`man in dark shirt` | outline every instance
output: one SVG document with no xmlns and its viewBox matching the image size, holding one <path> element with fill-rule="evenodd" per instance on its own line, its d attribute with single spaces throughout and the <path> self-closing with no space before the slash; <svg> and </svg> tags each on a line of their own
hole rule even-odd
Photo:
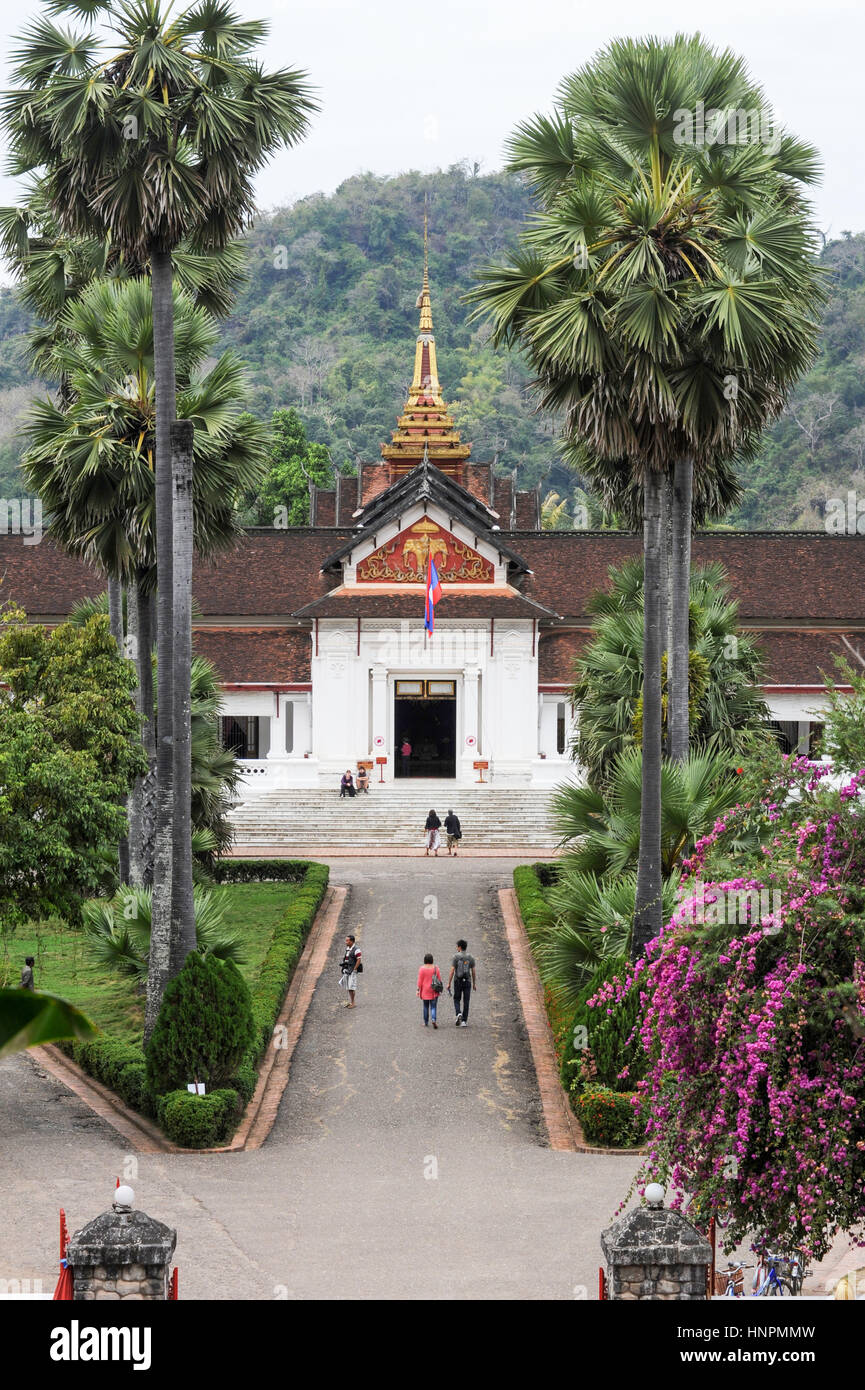
<svg viewBox="0 0 865 1390">
<path fill-rule="evenodd" d="M 448 990 L 450 994 L 452 985 L 457 1027 L 466 1027 L 467 1023 L 472 988 L 477 988 L 475 958 L 467 953 L 467 941 L 460 939 L 457 943 L 457 953 L 453 958 L 448 983 Z"/>
<path fill-rule="evenodd" d="M 454 814 L 453 810 L 449 810 L 444 823 L 447 839 L 448 856 L 457 857 L 459 843 L 462 837 L 460 822 L 458 817 Z"/>
<path fill-rule="evenodd" d="M 33 969 L 35 962 L 34 957 L 27 957 L 25 960 L 25 965 L 22 969 L 21 974 L 21 988 L 33 991 L 35 990 L 34 982 Z"/>
</svg>

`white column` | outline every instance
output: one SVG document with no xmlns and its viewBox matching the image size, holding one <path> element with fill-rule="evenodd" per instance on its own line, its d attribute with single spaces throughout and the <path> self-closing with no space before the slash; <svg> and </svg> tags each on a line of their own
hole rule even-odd
<svg viewBox="0 0 865 1390">
<path fill-rule="evenodd" d="M 268 760 L 284 759 L 286 755 L 286 729 L 285 710 L 287 697 L 284 693 L 274 692 L 273 701 L 273 710 L 270 723 L 270 744 L 267 756 Z"/>
<path fill-rule="evenodd" d="M 389 755 L 389 763 L 385 770 L 386 775 L 393 777 L 395 771 L 390 765 L 390 749 L 388 739 L 388 707 L 387 696 L 388 692 L 387 671 L 385 666 L 378 664 L 372 667 L 372 688 L 371 692 L 372 708 L 371 730 L 372 734 L 372 746 L 369 751 L 372 758 Z M 378 768 L 374 770 L 378 777 Z"/>
<path fill-rule="evenodd" d="M 478 751 L 479 741 L 478 715 L 479 711 L 478 693 L 480 672 L 478 668 L 466 668 L 463 677 L 463 746 L 461 760 L 462 782 L 467 783 L 474 781 L 477 775 L 474 771 L 473 762 L 481 756 Z M 472 744 L 468 742 L 469 738 L 473 739 Z"/>
<path fill-rule="evenodd" d="M 301 758 L 312 750 L 311 705 L 311 692 L 307 692 L 302 698 L 294 701 L 294 723 L 292 757 Z"/>
</svg>

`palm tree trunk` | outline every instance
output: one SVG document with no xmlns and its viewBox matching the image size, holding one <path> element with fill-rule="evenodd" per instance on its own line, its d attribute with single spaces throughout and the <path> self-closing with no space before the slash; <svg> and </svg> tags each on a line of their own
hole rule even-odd
<svg viewBox="0 0 865 1390">
<path fill-rule="evenodd" d="M 122 580 L 109 574 L 108 579 L 108 608 L 110 629 L 120 653 L 124 654 L 123 588 Z M 118 843 L 118 869 L 120 884 L 126 884 L 130 880 L 130 858 L 129 831 Z M 127 812 L 129 808 L 129 801 L 127 797 Z"/>
<path fill-rule="evenodd" d="M 144 1036 L 148 1040 L 156 1021 L 165 987 L 171 977 L 172 951 L 173 749 L 173 518 L 171 433 L 176 414 L 176 393 L 172 283 L 173 277 L 171 254 L 154 248 L 151 254 L 151 271 L 156 402 L 156 546 L 158 585 L 157 608 L 158 733 L 157 742 L 157 805 L 151 938 L 148 962 L 148 980 Z"/>
<path fill-rule="evenodd" d="M 693 463 L 688 457 L 676 460 L 673 480 L 672 499 L 672 555 L 671 560 L 672 582 L 672 637 L 668 663 L 668 706 L 669 756 L 675 761 L 683 761 L 688 757 L 690 736 L 689 723 L 689 664 L 690 642 L 689 618 L 693 476 Z"/>
<path fill-rule="evenodd" d="M 152 590 L 148 593 L 143 586 L 144 576 L 142 571 L 140 578 L 138 597 L 139 631 L 139 683 L 141 691 L 141 710 L 145 720 L 142 737 L 150 766 L 142 787 L 142 885 L 150 888 L 153 883 L 155 851 L 157 800 L 157 719 L 154 697 L 154 675 L 152 658 L 156 629 L 156 593 Z"/>
<path fill-rule="evenodd" d="M 647 472 L 644 482 L 644 615 L 642 745 L 642 782 L 639 853 L 632 949 L 632 958 L 636 960 L 643 954 L 649 941 L 659 934 L 662 924 L 661 822 L 661 780 L 662 758 L 661 722 L 661 657 L 662 639 L 660 623 L 663 533 L 662 528 L 662 479 L 655 473 Z"/>
<path fill-rule="evenodd" d="M 173 690 L 174 694 L 173 721 L 174 804 L 172 864 L 172 976 L 178 972 L 190 951 L 197 949 L 193 897 L 191 833 L 191 661 L 192 657 L 191 602 L 193 551 L 193 427 L 190 421 L 175 421 L 172 430 L 174 550 L 173 580 L 174 592 Z"/>
<path fill-rule="evenodd" d="M 143 888 L 152 884 L 153 856 L 153 794 L 156 777 L 156 750 L 154 721 L 152 650 L 151 598 L 143 589 L 144 571 L 138 571 L 128 591 L 128 628 L 137 669 L 136 709 L 142 717 L 141 739 L 148 761 L 148 772 L 134 784 L 129 796 L 130 883 Z"/>
<path fill-rule="evenodd" d="M 110 630 L 119 648 L 122 654 L 124 648 L 123 609 L 123 593 L 122 582 L 118 578 L 108 575 L 108 602 Z"/>
<path fill-rule="evenodd" d="M 663 657 L 667 656 L 667 676 L 669 676 L 670 624 L 670 550 L 668 534 L 670 524 L 671 490 L 669 476 L 663 475 L 661 482 L 661 555 L 660 603 L 659 621 L 662 653 L 662 747 L 664 736 L 663 701 L 664 677 L 663 679 Z"/>
</svg>

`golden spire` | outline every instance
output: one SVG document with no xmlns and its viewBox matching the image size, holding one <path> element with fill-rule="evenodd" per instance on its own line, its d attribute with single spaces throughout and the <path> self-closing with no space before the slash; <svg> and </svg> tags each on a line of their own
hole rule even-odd
<svg viewBox="0 0 865 1390">
<path fill-rule="evenodd" d="M 424 215 L 424 248 L 422 289 L 416 303 L 420 313 L 413 376 L 406 403 L 390 444 L 382 446 L 382 456 L 391 466 L 392 474 L 413 469 L 426 458 L 438 467 L 461 477 L 462 468 L 470 453 L 470 445 L 461 443 L 460 435 L 447 411 L 438 378 L 435 340 L 433 334 L 429 273 L 429 241 L 427 204 L 425 198 Z"/>
<path fill-rule="evenodd" d="M 429 280 L 428 249 L 428 215 L 425 201 L 424 216 L 424 258 L 422 290 L 415 307 L 420 308 L 419 334 L 432 334 L 433 329 Z"/>
</svg>

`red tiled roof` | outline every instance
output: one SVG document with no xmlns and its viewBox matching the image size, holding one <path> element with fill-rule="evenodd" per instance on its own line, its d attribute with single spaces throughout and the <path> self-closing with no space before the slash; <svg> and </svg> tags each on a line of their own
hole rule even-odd
<svg viewBox="0 0 865 1390">
<path fill-rule="evenodd" d="M 571 684 L 574 678 L 573 665 L 575 660 L 590 639 L 590 633 L 585 630 L 566 630 L 555 632 L 543 632 L 539 634 L 538 657 L 538 684 Z"/>
<path fill-rule="evenodd" d="M 310 682 L 310 665 L 311 643 L 309 631 L 305 629 L 265 628 L 226 629 L 197 627 L 194 632 L 194 648 L 196 653 L 212 661 L 223 683 L 262 684 L 296 684 Z"/>
<path fill-rule="evenodd" d="M 728 573 L 733 595 L 739 600 L 741 620 L 764 619 L 801 621 L 814 618 L 865 621 L 865 537 L 828 536 L 822 533 L 736 533 L 714 532 L 695 535 L 691 555 L 694 565 L 719 560 Z M 567 532 L 502 532 L 502 540 L 521 555 L 532 572 L 522 586 L 527 595 L 569 617 L 583 617 L 590 594 L 607 586 L 608 567 L 641 554 L 641 537 L 615 533 Z"/>
<path fill-rule="evenodd" d="M 842 642 L 841 632 L 835 631 L 757 630 L 749 634 L 755 637 L 766 658 L 766 685 L 823 686 L 823 672 L 844 684 L 839 678 L 833 658 L 834 653 L 846 657 L 853 667 L 859 669 Z M 846 634 L 854 647 L 865 653 L 865 635 L 861 631 Z"/>
</svg>

